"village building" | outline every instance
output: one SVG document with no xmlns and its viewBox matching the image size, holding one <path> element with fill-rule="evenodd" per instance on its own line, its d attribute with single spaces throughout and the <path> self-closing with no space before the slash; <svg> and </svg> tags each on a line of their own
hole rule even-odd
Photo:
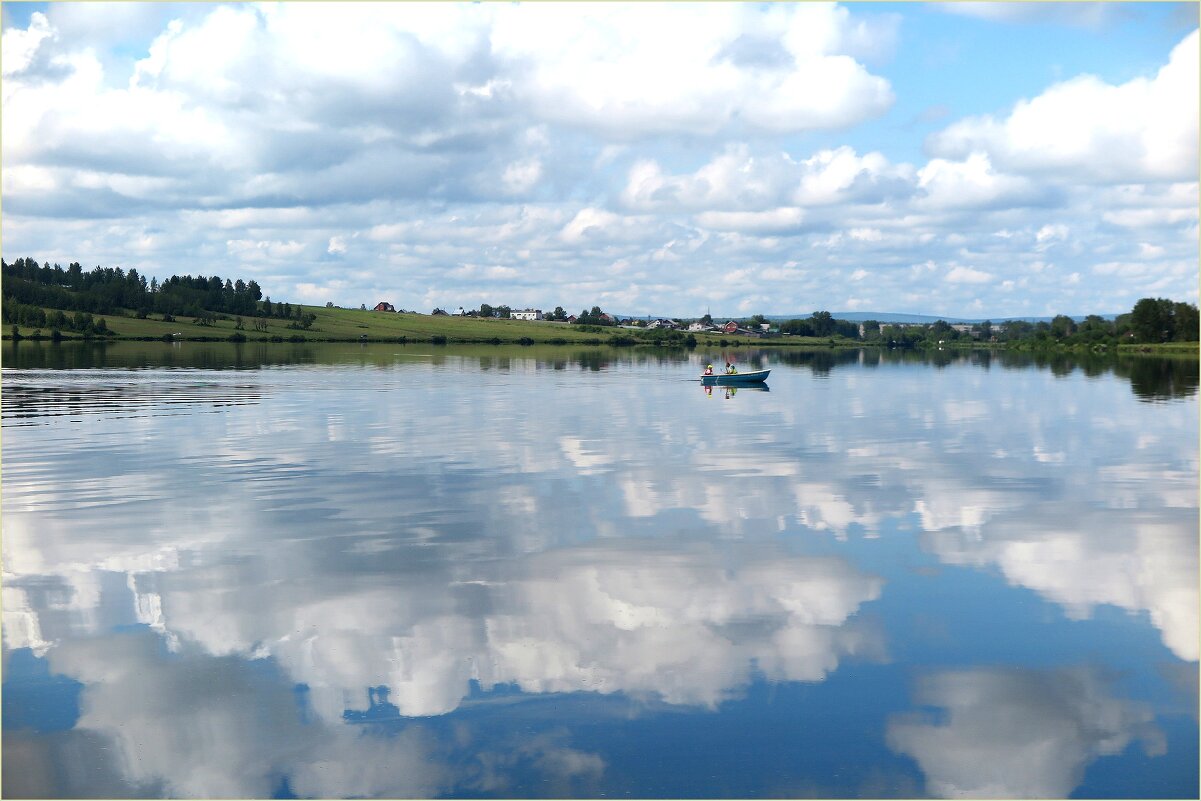
<svg viewBox="0 0 1201 801">
<path fill-rule="evenodd" d="M 392 304 L 385 302 L 380 301 L 374 308 L 374 311 L 380 311 L 395 312 L 396 310 Z"/>
<path fill-rule="evenodd" d="M 754 337 L 758 338 L 763 337 L 765 333 L 765 329 L 749 329 L 739 326 L 737 322 L 732 320 L 727 322 L 718 329 L 723 333 Z"/>
<path fill-rule="evenodd" d="M 539 309 L 531 309 L 527 308 L 520 311 L 513 311 L 509 314 L 513 319 L 528 320 L 543 320 L 543 312 Z"/>
</svg>

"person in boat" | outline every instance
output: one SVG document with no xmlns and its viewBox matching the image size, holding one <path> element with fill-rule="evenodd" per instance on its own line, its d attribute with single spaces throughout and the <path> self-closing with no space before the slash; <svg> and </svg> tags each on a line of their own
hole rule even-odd
<svg viewBox="0 0 1201 801">
<path fill-rule="evenodd" d="M 736 368 L 733 363 L 727 362 L 726 367 L 726 374 L 736 374 L 737 372 Z"/>
<path fill-rule="evenodd" d="M 713 364 L 708 364 L 704 373 L 706 376 L 713 375 L 714 373 Z"/>
</svg>

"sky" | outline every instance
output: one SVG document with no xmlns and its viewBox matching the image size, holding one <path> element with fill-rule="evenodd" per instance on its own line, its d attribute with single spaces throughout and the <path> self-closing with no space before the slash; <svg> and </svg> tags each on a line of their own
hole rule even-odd
<svg viewBox="0 0 1201 801">
<path fill-rule="evenodd" d="M 499 305 L 680 316 L 870 311 L 980 317 L 1125 312 L 1147 295 L 1198 302 L 1198 6 L 1194 3 L 703 3 L 306 4 L 4 3 L 2 11 L 2 233 L 4 258 L 129 268 L 158 278 L 185 273 L 257 280 L 275 300 L 358 307 L 384 301 L 413 310 Z"/>
</svg>

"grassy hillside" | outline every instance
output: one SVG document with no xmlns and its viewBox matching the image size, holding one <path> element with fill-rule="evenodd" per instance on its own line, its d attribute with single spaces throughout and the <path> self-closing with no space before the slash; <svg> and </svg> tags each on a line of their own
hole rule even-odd
<svg viewBox="0 0 1201 801">
<path fill-rule="evenodd" d="M 618 336 L 633 341 L 620 344 L 684 344 L 687 332 L 674 332 L 675 343 L 665 339 L 669 332 L 619 328 L 582 327 L 563 323 L 383 312 L 304 306 L 302 311 L 314 314 L 316 319 L 308 329 L 290 328 L 288 320 L 268 318 L 266 331 L 253 330 L 254 318 L 244 318 L 244 330 L 236 330 L 234 317 L 218 319 L 211 325 L 198 325 L 189 317 L 181 317 L 172 322 L 163 322 L 158 314 L 140 320 L 130 312 L 125 315 L 103 315 L 107 326 L 117 339 L 176 339 L 190 341 L 224 340 L 241 335 L 251 342 L 274 341 L 393 341 L 441 341 L 463 343 L 481 343 L 604 344 Z M 784 337 L 765 340 L 722 334 L 701 334 L 695 336 L 697 344 L 717 344 L 723 339 L 731 343 L 753 344 L 828 345 L 830 338 Z M 33 328 L 23 326 L 18 328 L 20 336 L 28 338 L 36 334 Z M 80 334 L 63 331 L 63 339 L 79 339 Z M 4 338 L 10 338 L 12 327 L 4 327 Z M 47 338 L 51 332 L 42 329 L 40 337 Z"/>
</svg>

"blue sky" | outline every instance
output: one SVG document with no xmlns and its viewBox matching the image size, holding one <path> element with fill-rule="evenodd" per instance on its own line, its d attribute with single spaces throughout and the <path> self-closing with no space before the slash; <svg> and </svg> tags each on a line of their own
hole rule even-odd
<svg viewBox="0 0 1201 801">
<path fill-rule="evenodd" d="M 4 5 L 4 256 L 133 267 L 156 276 L 185 273 L 255 278 L 277 298 L 348 306 L 387 300 L 402 308 L 498 304 L 682 315 L 867 310 L 981 316 L 1124 311 L 1147 294 L 1197 302 L 1197 6 L 1193 4 L 991 3 L 707 4 L 259 5 L 54 3 Z"/>
</svg>

